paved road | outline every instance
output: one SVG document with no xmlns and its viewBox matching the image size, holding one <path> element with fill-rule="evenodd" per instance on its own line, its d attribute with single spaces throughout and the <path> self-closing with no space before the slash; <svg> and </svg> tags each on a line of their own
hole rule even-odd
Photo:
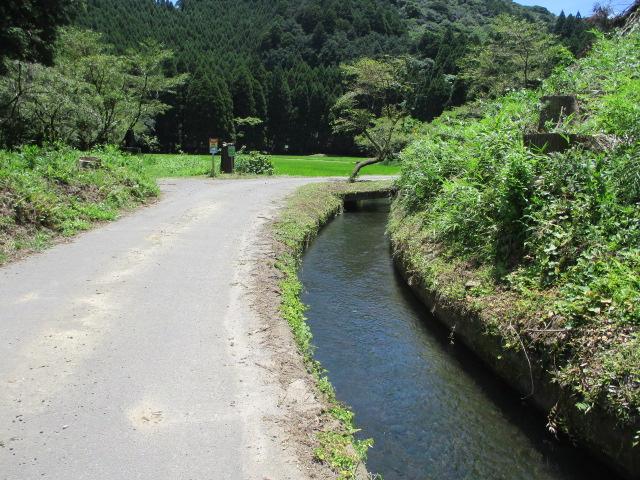
<svg viewBox="0 0 640 480">
<path fill-rule="evenodd" d="M 0 479 L 22 480 L 48 478 L 59 480 L 208 479 L 306 479 L 283 430 L 267 418 L 279 415 L 277 388 L 258 367 L 243 360 L 252 348 L 247 336 L 257 320 L 243 299 L 243 260 L 252 252 L 252 241 L 261 220 L 284 196 L 309 179 L 283 179 L 216 181 L 190 179 L 164 181 L 162 201 L 44 252 L 0 270 Z"/>
</svg>

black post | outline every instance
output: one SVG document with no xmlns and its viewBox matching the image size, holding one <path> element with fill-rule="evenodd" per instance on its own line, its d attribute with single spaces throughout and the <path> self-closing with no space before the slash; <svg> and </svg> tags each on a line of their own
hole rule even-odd
<svg viewBox="0 0 640 480">
<path fill-rule="evenodd" d="M 222 148 L 221 159 L 221 171 L 224 173 L 230 174 L 234 172 L 235 149 L 235 145 L 225 143 Z"/>
</svg>

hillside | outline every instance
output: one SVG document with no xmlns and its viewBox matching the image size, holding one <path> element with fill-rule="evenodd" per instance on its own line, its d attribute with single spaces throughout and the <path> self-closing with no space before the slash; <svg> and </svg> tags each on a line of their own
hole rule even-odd
<svg viewBox="0 0 640 480">
<path fill-rule="evenodd" d="M 77 17 L 77 25 L 104 33 L 105 40 L 123 51 L 151 37 L 174 50 L 175 56 L 169 71 L 191 73 L 191 79 L 183 88 L 165 100 L 175 108 L 156 121 L 155 132 L 162 150 L 204 151 L 208 136 L 231 138 L 235 131 L 234 118 L 256 117 L 265 121 L 262 125 L 244 129 L 242 142 L 252 147 L 294 152 L 341 151 L 352 149 L 350 140 L 332 137 L 329 125 L 330 107 L 341 91 L 340 63 L 363 56 L 410 53 L 425 61 L 423 93 L 416 103 L 412 113 L 417 119 L 428 120 L 441 113 L 445 106 L 463 103 L 465 94 L 463 86 L 451 93 L 446 76 L 457 73 L 456 61 L 473 35 L 493 17 L 504 12 L 549 22 L 553 17 L 544 9 L 522 7 L 508 0 L 446 2 L 442 0 L 310 0 L 302 1 L 240 0 L 181 0 L 175 7 L 169 0 L 88 0 L 85 11 Z"/>
<path fill-rule="evenodd" d="M 481 28 L 487 24 L 488 20 L 501 14 L 505 13 L 533 20 L 549 23 L 555 21 L 555 16 L 543 7 L 529 7 L 521 5 L 509 0 L 404 0 L 402 8 L 404 16 L 413 21 L 415 25 L 419 25 L 429 29 L 443 30 L 450 27 L 468 29 Z"/>
</svg>

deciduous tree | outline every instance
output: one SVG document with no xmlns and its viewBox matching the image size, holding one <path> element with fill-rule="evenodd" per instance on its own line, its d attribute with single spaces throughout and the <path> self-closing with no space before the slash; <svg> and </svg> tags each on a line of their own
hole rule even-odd
<svg viewBox="0 0 640 480">
<path fill-rule="evenodd" d="M 155 116 L 169 108 L 159 96 L 185 82 L 185 75 L 165 76 L 162 63 L 172 55 L 155 42 L 145 43 L 123 55 L 114 54 L 110 46 L 103 42 L 99 33 L 69 28 L 62 31 L 56 46 L 56 54 L 53 67 L 17 60 L 10 61 L 8 74 L 0 79 L 0 124 L 5 138 L 13 142 L 26 141 L 42 143 L 64 142 L 85 149 L 105 143 L 123 144 L 128 132 L 141 135 L 152 129 Z"/>
<path fill-rule="evenodd" d="M 549 32 L 547 26 L 508 15 L 500 15 L 493 21 L 487 39 L 480 44 L 471 47 L 461 61 L 461 77 L 469 86 L 471 95 L 500 95 L 511 89 L 526 88 L 536 85 L 549 74 L 557 65 L 569 63 L 573 56 L 566 48 L 560 45 L 557 38 Z"/>
<path fill-rule="evenodd" d="M 375 157 L 357 163 L 349 179 L 353 182 L 363 167 L 385 161 L 393 155 L 394 137 L 398 132 L 403 121 L 408 115 L 407 98 L 410 88 L 407 78 L 407 62 L 405 58 L 385 57 L 381 59 L 364 58 L 342 67 L 347 81 L 347 92 L 338 99 L 333 108 L 333 132 L 340 134 L 349 134 L 358 137 L 373 150 Z"/>
</svg>

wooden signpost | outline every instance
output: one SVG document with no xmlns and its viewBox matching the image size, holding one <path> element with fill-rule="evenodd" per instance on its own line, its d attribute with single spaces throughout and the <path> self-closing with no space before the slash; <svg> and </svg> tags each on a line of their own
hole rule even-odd
<svg viewBox="0 0 640 480">
<path fill-rule="evenodd" d="M 215 159 L 215 155 L 220 151 L 219 144 L 219 139 L 217 138 L 209 138 L 209 149 L 212 156 L 211 176 L 214 177 L 216 176 Z"/>
<path fill-rule="evenodd" d="M 236 148 L 234 144 L 230 143 L 222 142 L 217 138 L 209 138 L 209 150 L 212 156 L 211 176 L 215 178 L 216 174 L 215 155 L 221 152 L 221 162 L 220 169 L 221 173 L 233 173 L 236 153 Z"/>
</svg>

